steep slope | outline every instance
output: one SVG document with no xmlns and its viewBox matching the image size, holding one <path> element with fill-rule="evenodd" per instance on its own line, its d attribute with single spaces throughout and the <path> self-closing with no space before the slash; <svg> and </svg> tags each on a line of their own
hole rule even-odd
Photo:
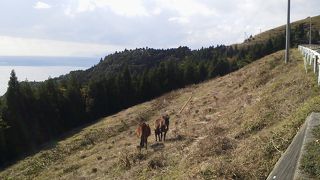
<svg viewBox="0 0 320 180">
<path fill-rule="evenodd" d="M 153 178 L 176 179 L 212 178 L 216 179 L 227 178 L 243 178 L 250 179 L 266 177 L 280 156 L 280 152 L 285 150 L 296 132 L 309 112 L 313 110 L 320 110 L 320 98 L 314 75 L 305 73 L 302 58 L 297 51 L 293 49 L 292 62 L 285 64 L 283 58 L 284 52 L 280 51 L 255 62 L 231 74 L 197 85 L 169 93 L 157 99 L 133 107 L 108 117 L 102 119 L 95 124 L 75 132 L 66 139 L 53 143 L 43 150 L 33 156 L 27 158 L 4 170 L 0 174 L 1 179 L 76 179 L 80 178 L 101 179 L 148 179 Z M 142 117 L 152 124 L 154 119 L 165 112 L 170 115 L 171 121 L 168 139 L 165 143 L 155 143 L 153 134 L 149 139 L 149 148 L 139 153 L 136 147 L 139 141 L 134 132 L 136 126 Z M 193 98 L 181 114 L 177 114 L 189 97 Z"/>
<path fill-rule="evenodd" d="M 249 46 L 220 46 L 204 48 L 197 50 L 191 50 L 187 47 L 182 47 L 163 50 L 164 49 L 141 48 L 133 50 L 127 50 L 109 55 L 97 65 L 84 71 L 73 72 L 68 75 L 38 83 L 18 82 L 15 73 L 11 73 L 11 85 L 20 84 L 16 89 L 9 86 L 7 94 L 0 101 L 0 117 L 7 126 L 0 126 L 0 167 L 4 164 L 16 160 L 24 154 L 37 150 L 40 146 L 75 128 L 94 121 L 99 118 L 118 112 L 129 107 L 152 99 L 170 91 L 230 73 L 264 56 L 285 48 L 284 33 L 269 33 L 270 37 L 256 43 L 251 39 Z M 305 42 L 307 38 L 306 24 L 300 23 L 292 32 L 292 41 L 293 45 Z M 317 23 L 317 17 L 313 22 Z M 314 39 L 320 40 L 320 36 Z"/>
</svg>

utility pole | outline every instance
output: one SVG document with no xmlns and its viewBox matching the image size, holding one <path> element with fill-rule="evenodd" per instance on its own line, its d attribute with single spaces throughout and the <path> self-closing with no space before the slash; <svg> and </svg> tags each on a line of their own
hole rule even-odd
<svg viewBox="0 0 320 180">
<path fill-rule="evenodd" d="M 287 20 L 286 35 L 286 50 L 285 59 L 285 63 L 288 63 L 289 62 L 290 50 L 290 0 L 288 0 L 288 9 Z"/>
<path fill-rule="evenodd" d="M 309 44 L 311 47 L 312 41 L 312 25 L 311 21 L 312 17 L 311 16 L 309 17 L 310 21 L 310 25 L 309 38 Z"/>
<path fill-rule="evenodd" d="M 288 63 L 289 59 L 290 42 L 290 0 L 288 0 L 287 16 L 287 20 L 286 33 L 286 48 L 285 59 L 285 63 Z"/>
</svg>

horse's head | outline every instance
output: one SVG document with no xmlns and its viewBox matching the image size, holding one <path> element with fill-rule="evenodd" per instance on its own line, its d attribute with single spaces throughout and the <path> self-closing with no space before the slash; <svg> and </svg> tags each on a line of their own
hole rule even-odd
<svg viewBox="0 0 320 180">
<path fill-rule="evenodd" d="M 163 119 L 164 119 L 166 124 L 170 123 L 169 122 L 169 118 L 170 119 L 169 115 L 165 115 L 164 117 L 163 115 Z"/>
</svg>

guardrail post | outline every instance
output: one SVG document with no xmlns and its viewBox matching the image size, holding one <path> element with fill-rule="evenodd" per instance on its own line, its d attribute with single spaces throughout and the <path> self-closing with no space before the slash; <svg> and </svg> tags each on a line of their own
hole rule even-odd
<svg viewBox="0 0 320 180">
<path fill-rule="evenodd" d="M 315 55 L 315 61 L 317 65 L 317 69 L 318 67 L 317 71 L 318 75 L 317 73 L 318 77 L 318 87 L 320 84 L 320 71 L 319 73 L 320 69 L 320 66 L 319 68 L 320 64 L 319 65 L 318 61 L 320 57 L 317 55 Z"/>
<path fill-rule="evenodd" d="M 307 61 L 307 56 L 305 52 L 303 52 L 303 54 L 305 62 Z"/>
<path fill-rule="evenodd" d="M 318 72 L 318 86 L 320 86 L 320 72 Z M 318 67 L 318 70 L 320 70 L 320 67 Z M 318 66 L 320 66 L 319 64 Z"/>
<path fill-rule="evenodd" d="M 312 60 L 313 72 L 316 73 L 316 64 L 314 56 L 312 54 L 312 58 L 311 56 Z"/>
<path fill-rule="evenodd" d="M 308 52 L 309 62 L 310 67 L 311 66 L 313 62 L 312 61 L 312 56 L 310 51 Z"/>
<path fill-rule="evenodd" d="M 304 58 L 304 65 L 306 73 L 308 73 L 307 68 L 307 60 L 308 59 Z"/>
<path fill-rule="evenodd" d="M 317 56 L 315 55 L 313 56 L 314 66 L 314 72 L 316 75 L 318 71 L 317 70 L 317 63 L 318 65 L 317 60 Z"/>
<path fill-rule="evenodd" d="M 300 45 L 299 48 L 300 51 L 303 56 L 304 63 L 304 67 L 307 74 L 308 72 L 308 65 L 313 66 L 312 68 L 314 73 L 316 74 L 317 78 L 317 83 L 319 87 L 320 85 L 320 55 L 319 51 L 315 50 L 317 49 L 316 46 L 306 46 Z M 311 49 L 312 48 L 314 49 Z"/>
</svg>

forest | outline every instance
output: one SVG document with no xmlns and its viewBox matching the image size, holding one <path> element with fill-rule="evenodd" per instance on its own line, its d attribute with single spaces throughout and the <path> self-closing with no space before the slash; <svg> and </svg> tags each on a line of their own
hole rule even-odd
<svg viewBox="0 0 320 180">
<path fill-rule="evenodd" d="M 74 71 L 67 75 L 37 83 L 33 83 L 25 81 L 19 82 L 13 69 L 10 77 L 6 94 L 0 98 L 0 166 L 4 166 L 30 153 L 37 151 L 43 144 L 61 137 L 67 132 L 77 127 L 91 123 L 102 117 L 115 113 L 121 110 L 159 96 L 167 92 L 193 84 L 198 83 L 230 73 L 264 56 L 283 49 L 285 45 L 285 35 L 281 34 L 270 38 L 266 41 L 248 45 L 243 44 L 227 46 L 223 45 L 213 46 L 196 50 L 192 50 L 187 47 L 182 47 L 166 49 L 139 48 L 132 50 L 126 50 L 114 53 L 102 58 L 98 64 L 84 71 Z M 305 42 L 306 34 L 303 26 L 297 26 L 292 32 L 292 47 Z M 315 43 L 320 40 L 319 35 L 314 38 Z M 252 37 L 245 41 L 251 41 Z"/>
</svg>

